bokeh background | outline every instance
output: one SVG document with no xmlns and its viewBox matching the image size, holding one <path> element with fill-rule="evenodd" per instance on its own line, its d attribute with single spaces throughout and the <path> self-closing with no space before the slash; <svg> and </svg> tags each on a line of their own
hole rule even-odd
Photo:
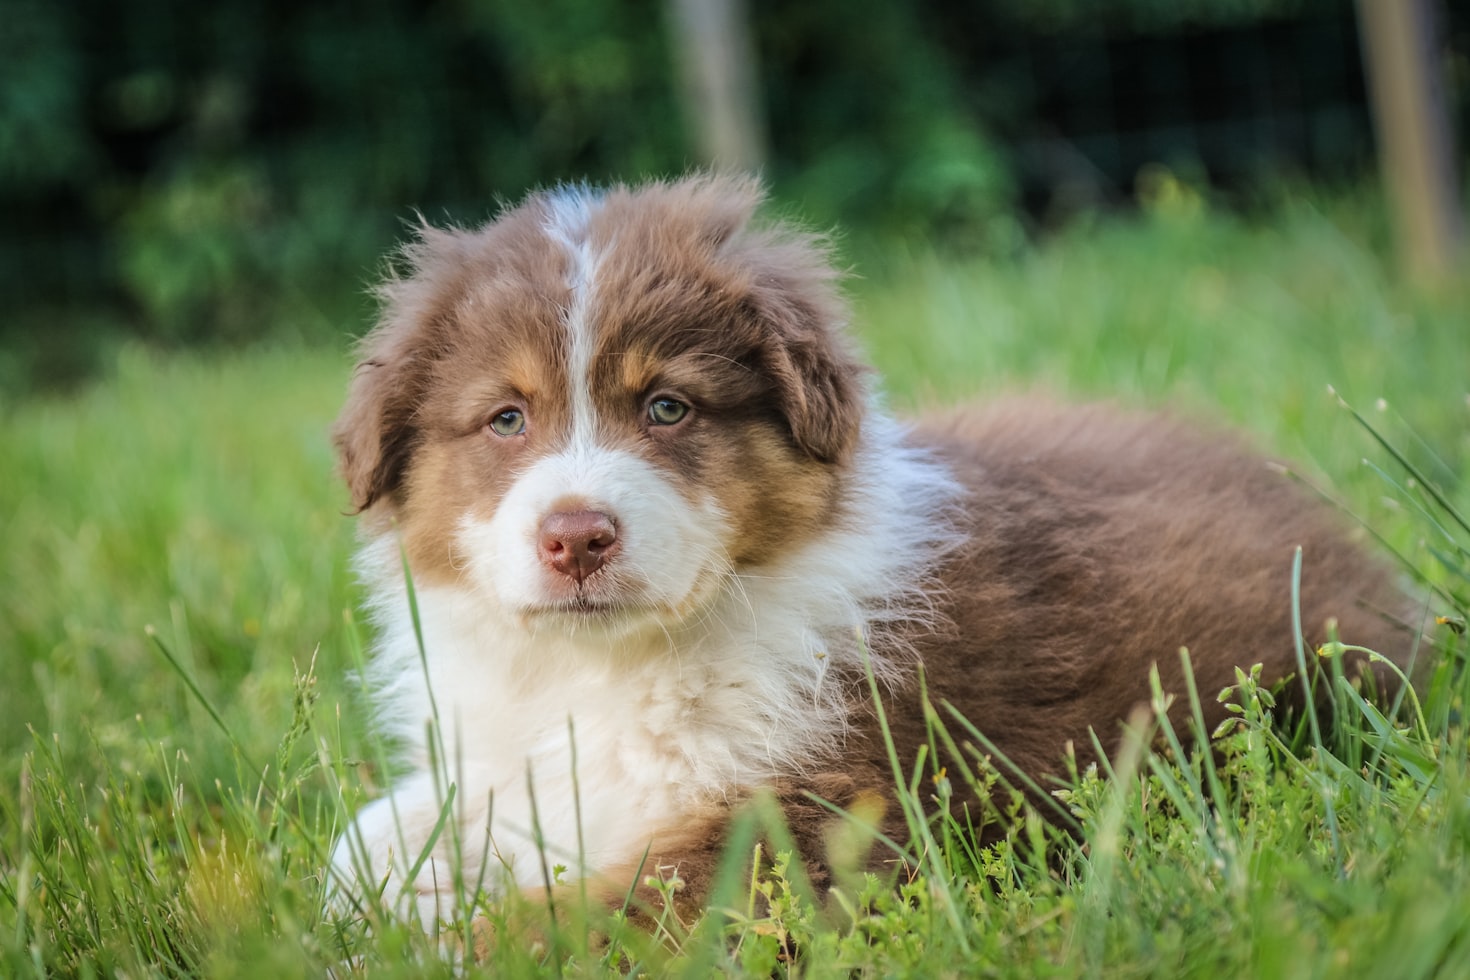
<svg viewBox="0 0 1470 980">
<path fill-rule="evenodd" d="M 685 94 L 688 40 L 678 31 L 677 3 L 660 0 L 377 0 L 301 3 L 296 0 L 0 0 L 0 384 L 11 390 L 77 381 L 109 362 L 124 337 L 168 345 L 298 338 L 334 342 L 360 330 L 369 314 L 363 290 L 415 208 L 434 220 L 481 221 L 502 201 L 555 181 L 673 175 L 704 163 L 699 103 Z M 1287 183 L 1357 187 L 1372 182 L 1376 159 L 1356 8 L 1344 0 L 814 0 L 798 3 L 752 0 L 738 11 L 753 77 L 749 155 L 773 186 L 776 198 L 819 226 L 842 225 L 855 265 L 871 273 L 898 241 L 958 254 L 1005 255 L 1076 223 L 1181 185 L 1208 193 L 1213 205 L 1249 211 Z M 1470 120 L 1470 6 L 1429 2 L 1437 21 L 1432 57 L 1454 128 Z"/>
</svg>

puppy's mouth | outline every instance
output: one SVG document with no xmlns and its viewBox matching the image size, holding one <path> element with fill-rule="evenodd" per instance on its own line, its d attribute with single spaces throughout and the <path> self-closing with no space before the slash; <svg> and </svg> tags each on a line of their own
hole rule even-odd
<svg viewBox="0 0 1470 980">
<path fill-rule="evenodd" d="M 520 609 L 520 620 L 524 629 L 539 635 L 559 634 L 566 637 L 601 642 L 617 637 L 625 637 L 640 634 L 652 624 L 664 620 L 658 610 L 648 604 L 593 596 L 579 595 L 562 599 L 536 603 Z"/>
<path fill-rule="evenodd" d="M 657 623 L 663 629 L 691 618 L 707 605 L 711 595 L 718 587 L 718 576 L 700 576 L 693 587 L 676 598 L 665 598 L 640 588 L 605 588 L 605 583 L 588 582 L 574 591 L 547 597 L 524 606 L 519 611 L 527 625 L 560 626 L 574 630 L 584 626 L 597 625 L 614 630 L 639 629 Z"/>
<path fill-rule="evenodd" d="M 536 604 L 526 610 L 527 614 L 532 616 L 545 615 L 558 615 L 589 618 L 615 618 L 621 615 L 634 614 L 641 608 L 636 605 L 607 598 L 580 594 L 568 598 Z"/>
<path fill-rule="evenodd" d="M 640 595 L 640 590 L 609 587 L 615 584 L 599 580 L 600 574 L 570 588 L 565 587 L 568 583 L 557 583 L 539 598 L 522 607 L 521 613 L 529 621 L 560 621 L 570 623 L 602 622 L 613 623 L 622 620 L 643 618 L 652 611 L 652 604 Z"/>
</svg>

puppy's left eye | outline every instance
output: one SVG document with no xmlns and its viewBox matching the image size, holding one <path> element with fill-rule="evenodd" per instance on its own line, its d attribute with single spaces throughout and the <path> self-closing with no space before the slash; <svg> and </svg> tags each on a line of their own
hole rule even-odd
<svg viewBox="0 0 1470 980">
<path fill-rule="evenodd" d="M 690 410 L 688 405 L 670 398 L 659 398 L 650 403 L 648 409 L 648 417 L 650 422 L 656 425 L 669 426 L 676 424 L 685 418 Z"/>
</svg>

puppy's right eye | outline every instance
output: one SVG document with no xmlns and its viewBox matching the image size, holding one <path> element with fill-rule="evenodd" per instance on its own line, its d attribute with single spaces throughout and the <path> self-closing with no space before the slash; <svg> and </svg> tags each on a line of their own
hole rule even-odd
<svg viewBox="0 0 1470 980">
<path fill-rule="evenodd" d="M 523 434 L 526 429 L 526 421 L 524 413 L 518 409 L 505 409 L 492 417 L 487 424 L 487 428 L 496 435 L 507 438 Z"/>
</svg>

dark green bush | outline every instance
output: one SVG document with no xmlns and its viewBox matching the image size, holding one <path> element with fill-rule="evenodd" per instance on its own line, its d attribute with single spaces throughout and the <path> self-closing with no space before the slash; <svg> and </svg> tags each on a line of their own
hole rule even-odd
<svg viewBox="0 0 1470 980">
<path fill-rule="evenodd" d="M 38 381 L 37 366 L 61 376 L 89 370 L 110 336 L 134 336 L 169 344 L 279 337 L 333 338 L 360 331 L 368 307 L 362 290 L 416 208 L 435 221 L 475 222 L 538 184 L 680 173 L 699 162 L 680 112 L 665 0 L 382 0 L 301 3 L 296 0 L 132 0 L 0 0 L 0 301 L 0 386 Z M 749 1 L 771 151 L 765 170 L 779 197 L 818 225 L 842 224 L 965 251 L 1008 252 L 1024 239 L 1021 203 L 1046 222 L 1055 197 L 1073 195 L 1082 207 L 1130 200 L 1135 168 L 1160 157 L 1146 140 L 1084 179 L 1098 185 L 1075 195 L 1068 172 L 1047 168 L 1057 146 L 1081 160 L 1089 147 L 1045 128 L 1087 82 L 1071 68 L 1078 54 L 1107 66 L 1122 57 L 1109 38 L 1225 30 L 1305 13 L 1332 18 L 1335 39 L 1351 38 L 1351 11 L 1327 0 L 1233 0 L 1229 4 L 1135 0 L 901 4 L 882 0 Z M 1146 100 L 1121 84 L 1100 98 Z"/>
</svg>

